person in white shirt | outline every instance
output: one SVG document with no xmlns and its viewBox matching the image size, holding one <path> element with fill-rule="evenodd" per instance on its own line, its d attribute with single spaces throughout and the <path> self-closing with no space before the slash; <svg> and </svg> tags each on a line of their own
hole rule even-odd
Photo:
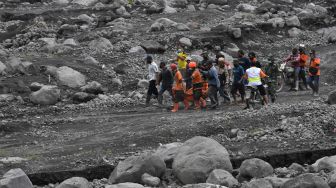
<svg viewBox="0 0 336 188">
<path fill-rule="evenodd" d="M 146 106 L 149 106 L 150 100 L 153 94 L 157 97 L 156 98 L 158 97 L 158 91 L 156 87 L 156 81 L 158 76 L 159 70 L 157 65 L 153 60 L 152 56 L 147 56 L 146 58 L 146 62 L 148 65 L 148 75 L 149 85 L 147 93 L 146 104 Z"/>
</svg>

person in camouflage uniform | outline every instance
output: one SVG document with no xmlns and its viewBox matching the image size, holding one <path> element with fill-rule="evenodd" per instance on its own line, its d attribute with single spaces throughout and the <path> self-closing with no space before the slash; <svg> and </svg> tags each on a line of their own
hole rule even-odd
<svg viewBox="0 0 336 188">
<path fill-rule="evenodd" d="M 268 75 L 267 82 L 268 87 L 267 88 L 268 93 L 271 99 L 272 103 L 274 103 L 276 99 L 276 90 L 277 80 L 280 73 L 279 72 L 279 68 L 277 64 L 276 65 L 274 56 L 271 56 L 268 58 L 269 62 L 265 68 L 265 73 Z"/>
</svg>

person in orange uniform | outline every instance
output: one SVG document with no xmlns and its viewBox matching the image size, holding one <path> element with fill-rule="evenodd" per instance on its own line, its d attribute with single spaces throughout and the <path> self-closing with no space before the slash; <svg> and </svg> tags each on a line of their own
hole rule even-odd
<svg viewBox="0 0 336 188">
<path fill-rule="evenodd" d="M 316 52 L 315 50 L 311 50 L 310 55 L 311 60 L 310 58 L 309 72 L 308 83 L 310 87 L 311 87 L 313 91 L 313 95 L 316 97 L 318 96 L 319 88 L 319 81 L 321 72 L 320 69 L 320 58 L 317 58 L 316 56 Z"/>
<path fill-rule="evenodd" d="M 308 89 L 308 88 L 306 76 L 306 69 L 307 63 L 309 59 L 309 57 L 305 52 L 304 45 L 300 45 L 299 52 L 300 57 L 299 66 L 300 66 L 299 79 L 303 81 L 304 86 L 307 91 Z"/>
<path fill-rule="evenodd" d="M 195 62 L 190 62 L 189 65 L 190 70 L 191 68 L 192 74 L 191 76 L 192 80 L 193 95 L 195 106 L 195 110 L 199 110 L 201 107 L 202 105 L 203 109 L 206 105 L 206 101 L 202 98 L 204 95 L 204 90 L 206 86 L 204 86 L 204 80 L 203 80 L 201 72 L 197 69 L 197 63 Z"/>
<path fill-rule="evenodd" d="M 175 64 L 171 64 L 170 66 L 174 76 L 173 92 L 173 103 L 174 101 L 173 109 L 170 111 L 175 112 L 177 112 L 179 108 L 179 102 L 184 102 L 184 93 L 183 78 L 181 72 L 177 69 L 177 65 Z M 189 104 L 186 105 L 185 103 L 185 108 L 189 108 L 188 107 Z"/>
</svg>

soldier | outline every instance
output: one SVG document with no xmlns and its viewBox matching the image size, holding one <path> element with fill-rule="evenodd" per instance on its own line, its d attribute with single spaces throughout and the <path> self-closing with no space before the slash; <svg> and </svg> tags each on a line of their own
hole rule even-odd
<svg viewBox="0 0 336 188">
<path fill-rule="evenodd" d="M 277 81 L 279 74 L 279 68 L 277 64 L 276 65 L 274 56 L 271 56 L 267 59 L 269 60 L 269 64 L 265 67 L 265 72 L 268 76 L 267 83 L 268 87 L 267 89 L 268 93 L 270 96 L 272 103 L 274 103 L 276 99 L 276 89 Z"/>
</svg>

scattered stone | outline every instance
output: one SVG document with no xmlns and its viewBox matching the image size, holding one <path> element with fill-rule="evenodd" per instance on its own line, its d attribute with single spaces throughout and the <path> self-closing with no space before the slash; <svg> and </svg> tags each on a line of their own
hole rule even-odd
<svg viewBox="0 0 336 188">
<path fill-rule="evenodd" d="M 163 13 L 168 14 L 172 14 L 177 13 L 177 10 L 175 8 L 168 6 L 166 6 L 163 11 Z"/>
<path fill-rule="evenodd" d="M 146 54 L 146 52 L 141 46 L 137 46 L 132 48 L 129 50 L 129 53 L 142 55 Z"/>
<path fill-rule="evenodd" d="M 57 5 L 68 5 L 69 4 L 69 0 L 53 0 L 53 4 L 54 3 Z"/>
<path fill-rule="evenodd" d="M 329 173 L 328 179 L 328 183 L 331 188 L 335 188 L 336 186 L 336 171 L 331 171 L 333 172 Z"/>
<path fill-rule="evenodd" d="M 60 83 L 60 84 L 73 88 L 77 88 L 85 85 L 86 83 L 86 78 L 84 75 L 77 71 L 71 68 L 66 66 L 61 66 L 63 67 L 58 68 L 56 75 L 57 78 Z"/>
<path fill-rule="evenodd" d="M 230 161 L 228 152 L 223 146 L 214 140 L 209 138 L 197 136 L 193 138 L 186 141 L 180 148 L 174 160 L 173 165 L 173 169 L 174 173 L 181 182 L 185 184 L 189 184 L 205 182 L 208 176 L 212 170 L 217 169 L 223 169 L 232 172 L 232 165 Z"/>
<path fill-rule="evenodd" d="M 48 85 L 44 85 L 41 89 L 35 92 L 31 93 L 30 97 L 30 101 L 35 104 L 42 105 L 53 105 L 57 103 L 59 101 L 60 97 L 60 89 L 57 88 L 57 86 Z"/>
<path fill-rule="evenodd" d="M 142 79 L 144 80 L 139 80 L 137 86 L 140 88 L 148 88 L 149 84 L 149 81 L 147 80 Z"/>
<path fill-rule="evenodd" d="M 294 170 L 298 172 L 302 173 L 306 171 L 304 167 L 302 165 L 295 163 L 291 164 L 289 167 L 289 169 Z"/>
<path fill-rule="evenodd" d="M 91 188 L 90 184 L 87 179 L 80 177 L 74 177 L 69 179 L 68 179 L 64 181 L 59 185 L 55 188 Z"/>
<path fill-rule="evenodd" d="M 113 49 L 113 46 L 109 40 L 105 38 L 101 37 L 99 38 L 94 40 L 89 43 L 89 48 L 93 50 L 100 51 L 109 51 Z"/>
<path fill-rule="evenodd" d="M 164 25 L 163 24 L 158 22 L 155 22 L 151 25 L 150 30 L 152 32 L 163 31 L 164 29 Z"/>
<path fill-rule="evenodd" d="M 187 8 L 188 11 L 195 12 L 196 10 L 195 6 L 193 5 L 188 5 Z"/>
<path fill-rule="evenodd" d="M 179 41 L 179 43 L 183 45 L 181 46 L 185 46 L 190 47 L 192 46 L 192 43 L 190 39 L 185 37 L 181 38 Z"/>
<path fill-rule="evenodd" d="M 230 188 L 237 186 L 239 185 L 238 181 L 232 176 L 233 175 L 225 170 L 219 169 L 215 169 L 210 173 L 208 178 L 207 179 L 206 183 L 209 183 L 213 184 L 226 186 Z"/>
<path fill-rule="evenodd" d="M 203 0 L 205 1 L 201 1 L 208 4 L 213 4 L 223 6 L 221 5 L 225 5 L 229 2 L 226 0 Z"/>
<path fill-rule="evenodd" d="M 7 66 L 3 63 L 0 61 L 0 75 L 5 75 L 6 73 Z"/>
<path fill-rule="evenodd" d="M 75 4 L 86 6 L 92 6 L 98 2 L 98 0 L 73 0 L 72 3 Z"/>
<path fill-rule="evenodd" d="M 38 82 L 34 82 L 32 83 L 31 83 L 30 87 L 29 85 L 30 90 L 34 92 L 40 90 L 44 85 L 45 84 L 36 83 Z"/>
<path fill-rule="evenodd" d="M 273 188 L 272 184 L 268 181 L 264 179 L 257 179 L 253 180 L 251 182 L 245 183 L 242 186 L 242 188 Z"/>
<path fill-rule="evenodd" d="M 97 97 L 96 95 L 87 93 L 85 92 L 78 92 L 74 94 L 72 98 L 74 103 L 78 104 L 81 103 L 85 103 L 94 99 Z"/>
<path fill-rule="evenodd" d="M 33 186 L 29 178 L 28 177 L 21 169 L 17 168 L 18 169 L 12 169 L 5 173 L 0 181 L 0 187 L 3 188 L 33 188 Z"/>
<path fill-rule="evenodd" d="M 197 184 L 189 184 L 182 187 L 184 188 L 226 188 L 228 187 L 213 184 L 207 183 L 201 183 Z"/>
<path fill-rule="evenodd" d="M 79 45 L 78 44 L 74 39 L 73 39 L 66 39 L 63 43 L 63 45 L 68 46 L 74 47 Z"/>
<path fill-rule="evenodd" d="M 114 85 L 118 87 L 122 87 L 122 85 L 123 85 L 121 80 L 118 78 L 113 78 L 111 82 L 112 82 L 112 85 Z"/>
<path fill-rule="evenodd" d="M 127 64 L 123 63 L 119 63 L 118 66 L 117 64 L 115 68 L 114 66 L 114 71 L 118 74 L 127 74 L 128 68 Z"/>
<path fill-rule="evenodd" d="M 281 188 L 320 188 L 330 188 L 329 186 L 324 179 L 314 174 L 305 174 L 298 176 L 288 181 L 281 186 Z"/>
<path fill-rule="evenodd" d="M 172 164 L 177 153 L 182 144 L 183 143 L 177 142 L 173 142 L 175 143 L 166 144 L 161 146 L 157 149 L 153 155 L 157 156 L 163 160 L 168 168 L 171 168 Z"/>
<path fill-rule="evenodd" d="M 158 53 L 161 54 L 165 52 L 166 48 L 162 45 L 159 43 L 155 41 L 146 41 L 142 43 L 141 42 L 141 46 L 144 50 L 145 48 L 146 53 L 150 54 L 154 54 Z"/>
<path fill-rule="evenodd" d="M 268 180 L 271 184 L 272 184 L 273 188 L 279 188 L 285 183 L 290 180 L 290 178 L 286 178 L 270 177 L 267 177 L 262 179 Z"/>
<path fill-rule="evenodd" d="M 121 184 L 110 185 L 106 185 L 105 188 L 144 188 L 144 186 L 140 184 L 134 183 L 119 183 Z"/>
<path fill-rule="evenodd" d="M 16 97 L 14 95 L 10 94 L 0 94 L 0 102 L 10 102 L 16 100 Z M 0 161 L 1 163 L 1 159 Z"/>
<path fill-rule="evenodd" d="M 326 170 L 330 172 L 336 170 L 336 154 L 335 156 L 325 157 L 321 160 L 318 163 L 317 168 L 318 172 L 322 170 Z"/>
<path fill-rule="evenodd" d="M 302 32 L 303 31 L 295 27 L 289 30 L 288 31 L 289 36 L 293 38 L 294 37 L 295 37 L 299 36 Z"/>
<path fill-rule="evenodd" d="M 272 18 L 267 21 L 267 22 L 272 24 L 273 28 L 278 28 L 276 27 L 283 28 L 285 25 L 285 20 L 283 18 L 277 17 L 279 18 Z"/>
<path fill-rule="evenodd" d="M 142 175 L 141 179 L 144 184 L 152 187 L 158 187 L 161 181 L 160 178 L 156 177 L 154 177 L 146 173 Z"/>
<path fill-rule="evenodd" d="M 233 37 L 237 39 L 240 38 L 241 38 L 242 34 L 242 32 L 240 28 L 232 28 L 231 30 Z"/>
<path fill-rule="evenodd" d="M 286 19 L 286 25 L 290 27 L 300 27 L 301 25 L 299 18 L 297 16 L 293 16 Z"/>
<path fill-rule="evenodd" d="M 99 83 L 95 81 L 91 81 L 93 82 L 88 82 L 85 86 L 81 87 L 81 91 L 91 94 L 96 94 L 94 95 L 102 94 L 104 91 L 103 86 Z"/>
<path fill-rule="evenodd" d="M 332 105 L 336 104 L 336 90 L 331 92 L 330 92 L 328 96 L 327 102 Z"/>
<path fill-rule="evenodd" d="M 241 179 L 239 178 L 248 179 L 257 178 L 261 178 L 269 176 L 273 174 L 273 167 L 268 163 L 260 159 L 254 158 L 252 159 L 244 160 L 239 169 L 239 175 L 238 180 L 240 181 Z"/>
<path fill-rule="evenodd" d="M 109 180 L 110 183 L 119 183 L 128 182 L 141 183 L 141 176 L 145 173 L 147 173 L 155 177 L 161 177 L 164 173 L 166 169 L 166 166 L 163 160 L 156 156 L 151 155 L 147 153 L 145 153 L 138 156 L 132 156 L 127 158 L 126 160 L 119 162 L 111 174 Z"/>
<path fill-rule="evenodd" d="M 92 65 L 99 65 L 100 63 L 94 58 L 88 55 L 88 56 L 85 57 L 84 62 L 85 64 Z"/>
<path fill-rule="evenodd" d="M 244 4 L 239 4 L 237 7 L 238 10 L 242 12 L 252 13 L 253 12 L 256 10 L 256 7 L 249 4 L 242 3 Z"/>
<path fill-rule="evenodd" d="M 190 28 L 185 24 L 181 23 L 177 23 L 176 27 L 178 31 L 190 31 Z"/>
</svg>

